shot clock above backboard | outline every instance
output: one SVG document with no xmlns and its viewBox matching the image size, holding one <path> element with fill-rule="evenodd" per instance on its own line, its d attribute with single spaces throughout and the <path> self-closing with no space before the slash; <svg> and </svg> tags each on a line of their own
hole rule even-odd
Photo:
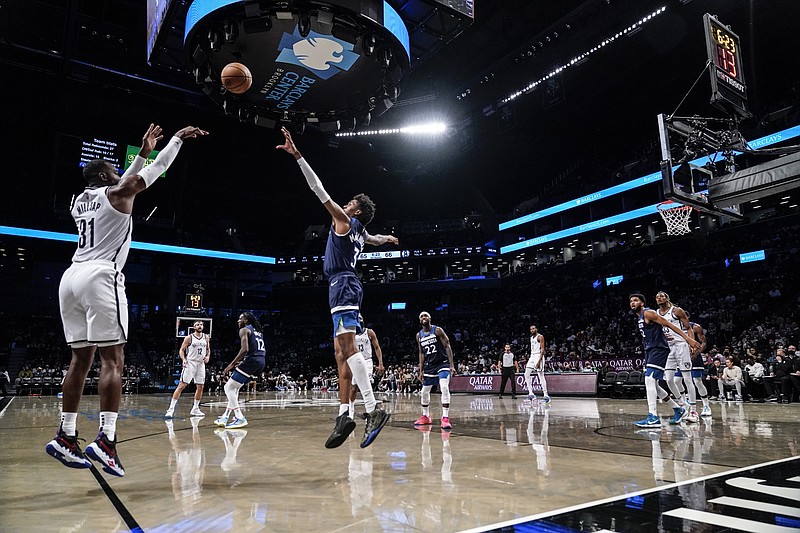
<svg viewBox="0 0 800 533">
<path fill-rule="evenodd" d="M 742 56 L 739 36 L 710 14 L 704 14 L 704 21 L 708 58 L 710 65 L 712 92 L 711 103 L 730 113 L 734 113 L 741 118 L 747 118 L 752 116 L 747 107 L 747 100 L 746 85 L 743 70 Z"/>
</svg>

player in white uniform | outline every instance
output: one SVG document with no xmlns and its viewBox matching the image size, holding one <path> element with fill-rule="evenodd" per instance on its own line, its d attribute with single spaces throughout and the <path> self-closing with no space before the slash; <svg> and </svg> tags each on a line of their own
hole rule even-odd
<svg viewBox="0 0 800 533">
<path fill-rule="evenodd" d="M 85 380 L 91 367 L 95 352 L 99 350 L 101 362 L 99 386 L 100 406 L 100 431 L 96 440 L 87 447 L 86 455 L 99 462 L 107 473 L 123 477 L 124 471 L 116 452 L 116 424 L 122 388 L 121 374 L 124 362 L 124 346 L 127 340 L 128 314 L 123 275 L 121 271 L 125 264 L 131 243 L 132 212 L 135 196 L 154 183 L 175 158 L 184 139 L 207 134 L 198 128 L 188 127 L 178 131 L 154 161 L 146 168 L 143 164 L 161 137 L 161 127 L 151 124 L 143 138 L 142 148 L 128 170 L 121 177 L 111 163 L 101 160 L 90 161 L 82 172 L 89 186 L 74 199 L 71 210 L 78 232 L 78 246 L 70 266 L 63 275 L 59 288 L 59 302 L 66 340 L 72 350 L 72 359 L 63 383 L 63 399 L 61 421 L 55 438 L 46 445 L 46 452 L 70 468 L 91 468 L 77 441 L 76 420 Z"/>
<path fill-rule="evenodd" d="M 531 325 L 530 328 L 530 355 L 526 364 L 524 376 L 529 395 L 528 398 L 531 402 L 537 399 L 533 391 L 532 380 L 532 372 L 537 372 L 543 395 L 542 401 L 549 403 L 551 399 L 548 394 L 544 372 L 545 368 L 545 343 L 543 335 L 539 334 L 535 325 Z"/>
<path fill-rule="evenodd" d="M 374 370 L 373 355 L 378 359 L 377 375 L 381 376 L 384 371 L 382 351 L 377 337 L 373 329 L 365 327 L 363 316 L 359 313 L 358 320 L 362 329 L 360 334 L 356 334 L 355 338 L 357 347 L 364 359 L 366 366 L 368 376 L 372 379 Z M 354 420 L 354 404 L 358 391 L 357 385 L 352 384 L 349 405 L 349 417 Z"/>
<path fill-rule="evenodd" d="M 167 418 L 173 417 L 176 404 L 184 389 L 194 380 L 196 387 L 193 409 L 189 412 L 191 416 L 206 416 L 199 408 L 205 381 L 205 365 L 209 362 L 211 351 L 210 336 L 203 333 L 204 323 L 201 319 L 193 323 L 193 332 L 186 336 L 179 350 L 178 354 L 182 362 L 182 370 L 179 384 L 173 394 L 170 405 L 165 414 Z"/>
<path fill-rule="evenodd" d="M 690 375 L 692 367 L 691 350 L 688 343 L 667 327 L 663 327 L 664 335 L 668 343 L 670 350 L 665 367 L 664 378 L 678 405 L 683 410 L 681 414 L 689 422 L 695 423 L 699 421 L 699 417 L 696 411 L 696 388 L 687 386 L 688 403 L 684 402 L 681 391 L 682 387 L 681 381 L 683 377 L 676 377 L 676 370 L 680 370 L 683 374 Z M 661 291 L 656 294 L 656 301 L 658 305 L 657 313 L 666 320 L 680 329 L 694 340 L 694 333 L 689 323 L 687 313 L 678 306 L 673 305 L 667 293 Z M 681 422 L 681 417 L 676 416 L 669 420 L 671 424 L 677 424 Z"/>
</svg>

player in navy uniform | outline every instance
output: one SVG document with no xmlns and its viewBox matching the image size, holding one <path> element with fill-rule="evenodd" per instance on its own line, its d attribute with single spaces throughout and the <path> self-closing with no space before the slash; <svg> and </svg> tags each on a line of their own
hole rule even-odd
<svg viewBox="0 0 800 533">
<path fill-rule="evenodd" d="M 349 396 L 352 382 L 358 387 L 364 400 L 366 425 L 361 447 L 371 444 L 390 417 L 384 410 L 377 408 L 370 377 L 367 373 L 364 357 L 358 350 L 355 337 L 361 329 L 358 319 L 363 293 L 361 284 L 355 270 L 357 259 L 365 243 L 376 246 L 388 243 L 399 244 L 395 236 L 369 235 L 364 226 L 374 217 L 375 205 L 366 194 L 359 194 L 343 206 L 333 202 L 317 176 L 299 152 L 286 128 L 281 128 L 286 142 L 276 148 L 287 152 L 296 159 L 309 186 L 332 217 L 332 226 L 328 237 L 323 266 L 324 273 L 329 282 L 329 302 L 333 323 L 334 344 L 339 376 L 340 407 L 334 430 L 324 445 L 329 448 L 339 447 L 354 429 L 356 424 L 349 415 Z"/>
<path fill-rule="evenodd" d="M 236 367 L 224 387 L 225 393 L 228 401 L 226 411 L 222 416 L 215 420 L 215 424 L 226 429 L 237 429 L 249 425 L 241 411 L 238 400 L 238 393 L 242 386 L 255 379 L 263 371 L 265 364 L 265 350 L 262 326 L 251 312 L 243 312 L 238 319 L 240 346 L 239 353 L 222 372 L 226 374 Z M 232 413 L 234 418 L 229 418 Z"/>
<path fill-rule="evenodd" d="M 665 367 L 670 350 L 663 328 L 666 327 L 672 330 L 685 340 L 694 351 L 701 345 L 679 328 L 659 315 L 656 311 L 645 307 L 646 300 L 642 294 L 634 293 L 629 296 L 630 308 L 637 317 L 639 329 L 643 338 L 646 359 L 645 380 L 648 408 L 648 417 L 634 423 L 640 427 L 660 427 L 661 423 L 657 413 L 658 387 L 658 380 L 663 379 Z M 674 400 L 670 398 L 668 392 L 664 391 L 667 396 L 667 402 L 674 410 L 674 419 L 680 420 L 683 411 Z"/>
<path fill-rule="evenodd" d="M 116 424 L 121 396 L 125 346 L 128 334 L 128 313 L 123 271 L 131 244 L 133 203 L 137 195 L 153 184 L 175 159 L 184 140 L 208 134 L 196 127 L 187 127 L 178 131 L 150 165 L 144 166 L 147 158 L 162 135 L 160 126 L 151 124 L 144 136 L 141 150 L 122 177 L 110 162 L 103 160 L 89 161 L 82 171 L 88 184 L 85 190 L 74 198 L 71 210 L 78 232 L 78 245 L 71 264 L 62 277 L 59 287 L 59 304 L 66 341 L 72 352 L 71 362 L 63 383 L 63 400 L 61 422 L 55 438 L 46 445 L 46 452 L 70 468 L 90 468 L 91 464 L 84 455 L 77 441 L 76 420 L 85 380 L 91 368 L 95 353 L 99 351 L 101 365 L 99 385 L 100 407 L 100 431 L 95 441 L 87 446 L 86 455 L 100 463 L 105 472 L 121 477 L 125 473 L 116 451 Z"/>
<path fill-rule="evenodd" d="M 701 417 L 711 417 L 712 415 L 708 395 L 708 391 L 704 383 L 705 373 L 705 367 L 703 357 L 703 352 L 707 345 L 704 328 L 699 324 L 689 320 L 689 324 L 694 334 L 694 338 L 700 343 L 700 348 L 695 352 L 693 352 L 691 360 L 692 364 L 691 375 L 692 381 L 703 404 L 700 414 Z M 684 376 L 684 383 L 687 388 L 693 385 Z M 688 312 L 686 317 L 689 318 Z"/>
<path fill-rule="evenodd" d="M 450 398 L 449 383 L 451 377 L 455 372 L 452 349 L 448 337 L 442 328 L 431 324 L 431 315 L 424 310 L 418 317 L 423 328 L 416 334 L 419 356 L 419 378 L 423 384 L 421 395 L 422 416 L 414 422 L 414 426 L 428 426 L 432 424 L 430 417 L 430 400 L 432 387 L 438 383 L 440 388 L 442 407 L 441 429 L 448 430 L 452 428 L 449 416 Z"/>
</svg>

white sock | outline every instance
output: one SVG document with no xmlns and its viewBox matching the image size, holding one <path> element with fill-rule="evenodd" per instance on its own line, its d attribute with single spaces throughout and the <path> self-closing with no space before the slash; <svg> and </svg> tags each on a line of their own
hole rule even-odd
<svg viewBox="0 0 800 533">
<path fill-rule="evenodd" d="M 684 386 L 686 387 L 687 395 L 686 393 L 687 399 L 687 403 L 693 406 L 697 404 L 697 391 L 693 383 L 688 380 L 684 380 Z"/>
<path fill-rule="evenodd" d="M 61 427 L 67 436 L 76 436 L 76 425 L 77 413 L 69 413 L 63 412 L 61 416 Z"/>
<path fill-rule="evenodd" d="M 545 376 L 543 371 L 538 371 L 538 375 L 540 382 L 540 383 L 542 390 L 543 396 L 548 396 L 546 380 L 545 381 Z"/>
<path fill-rule="evenodd" d="M 194 400 L 194 409 L 199 409 L 200 400 Z"/>
<path fill-rule="evenodd" d="M 677 400 L 676 405 L 682 407 L 685 405 L 679 386 L 676 382 L 675 370 L 664 370 L 664 379 L 669 389 L 672 393 L 672 396 Z"/>
<path fill-rule="evenodd" d="M 229 379 L 224 388 L 227 399 L 228 400 L 227 407 L 229 411 L 232 411 L 239 408 L 238 397 L 239 389 L 244 385 L 232 379 Z"/>
<path fill-rule="evenodd" d="M 657 381 L 651 376 L 647 376 L 645 379 L 646 393 L 648 408 L 648 413 L 653 415 L 657 415 L 657 401 L 658 397 L 657 388 Z"/>
<path fill-rule="evenodd" d="M 524 377 L 526 385 L 528 392 L 529 395 L 534 395 L 534 393 L 532 387 L 532 368 L 526 368 L 525 370 Z"/>
<path fill-rule="evenodd" d="M 364 400 L 366 412 L 369 413 L 375 409 L 376 403 L 369 376 L 366 370 L 366 366 L 363 354 L 357 353 L 348 357 L 347 361 L 352 373 L 352 380 L 358 387 Z"/>
<path fill-rule="evenodd" d="M 116 428 L 116 424 L 118 413 L 114 412 L 102 411 L 100 414 L 100 429 L 104 435 L 105 434 L 109 441 L 114 442 L 115 440 Z"/>
<path fill-rule="evenodd" d="M 169 410 L 174 410 L 178 400 L 173 398 L 172 397 L 170 404 Z"/>
<path fill-rule="evenodd" d="M 244 418 L 240 407 L 235 407 L 237 408 L 233 409 L 234 417 L 238 419 L 242 419 Z"/>
<path fill-rule="evenodd" d="M 444 404 L 442 409 L 443 411 L 442 417 L 449 417 L 449 403 L 445 408 Z"/>
<path fill-rule="evenodd" d="M 350 408 L 349 405 L 350 404 L 341 403 L 339 407 L 339 416 L 341 416 L 343 414 L 348 413 Z"/>
<path fill-rule="evenodd" d="M 430 416 L 430 409 L 429 405 L 423 405 L 422 408 L 422 412 L 423 416 Z"/>
</svg>

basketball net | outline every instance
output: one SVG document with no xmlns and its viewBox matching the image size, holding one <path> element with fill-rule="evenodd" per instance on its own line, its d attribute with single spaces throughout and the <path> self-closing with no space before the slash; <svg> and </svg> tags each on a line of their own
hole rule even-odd
<svg viewBox="0 0 800 533">
<path fill-rule="evenodd" d="M 693 208 L 690 206 L 683 205 L 672 202 L 665 202 L 658 205 L 659 212 L 667 227 L 667 235 L 682 235 L 692 233 L 689 224 L 690 216 L 692 212 Z"/>
</svg>

